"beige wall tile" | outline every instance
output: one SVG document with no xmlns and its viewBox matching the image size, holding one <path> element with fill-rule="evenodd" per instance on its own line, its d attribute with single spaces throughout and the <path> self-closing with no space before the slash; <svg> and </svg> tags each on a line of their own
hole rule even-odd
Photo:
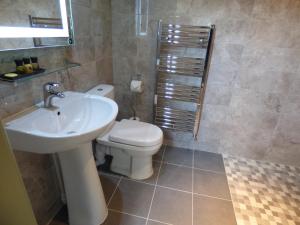
<svg viewBox="0 0 300 225">
<path fill-rule="evenodd" d="M 274 138 L 281 114 L 289 115 L 300 107 L 297 100 L 300 95 L 299 63 L 300 49 L 300 29 L 298 25 L 300 18 L 300 4 L 299 0 L 276 1 L 272 0 L 232 0 L 228 1 L 220 0 L 207 1 L 203 0 L 150 1 L 149 10 L 149 31 L 146 37 L 140 38 L 135 36 L 135 23 L 133 1 L 127 1 L 120 3 L 115 0 L 112 5 L 113 22 L 112 27 L 112 33 L 118 37 L 113 38 L 113 65 L 114 81 L 121 90 L 117 91 L 117 100 L 121 107 L 120 117 L 129 117 L 131 113 L 128 101 L 124 104 L 125 98 L 130 96 L 129 89 L 121 82 L 128 83 L 133 73 L 143 73 L 147 91 L 141 95 L 137 112 L 138 116 L 151 119 L 152 112 L 150 108 L 155 84 L 155 71 L 153 64 L 157 25 L 157 21 L 161 19 L 167 23 L 169 22 L 194 25 L 216 24 L 217 31 L 205 102 L 203 117 L 200 133 L 197 141 L 193 140 L 192 135 L 180 132 L 166 133 L 166 143 L 177 146 L 219 152 L 228 152 L 233 155 L 237 155 L 251 158 L 269 160 L 289 164 L 292 154 L 269 153 Z M 286 132 L 287 127 L 282 127 L 282 133 Z M 283 143 L 289 144 L 288 139 L 283 139 Z M 124 60 L 125 54 L 132 59 Z M 284 152 L 283 148 L 279 151 Z"/>
</svg>

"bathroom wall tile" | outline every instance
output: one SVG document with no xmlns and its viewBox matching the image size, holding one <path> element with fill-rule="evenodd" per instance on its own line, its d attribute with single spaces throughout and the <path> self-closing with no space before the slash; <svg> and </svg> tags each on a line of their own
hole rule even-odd
<svg viewBox="0 0 300 225">
<path fill-rule="evenodd" d="M 209 84 L 206 90 L 205 97 L 205 104 L 218 105 L 229 105 L 231 98 L 232 93 L 232 88 L 228 86 L 221 85 L 217 85 Z"/>
<path fill-rule="evenodd" d="M 157 187 L 154 197 L 153 202 L 151 209 L 149 218 L 155 220 L 170 224 L 179 225 L 188 225 L 192 224 L 192 211 L 191 213 L 192 207 L 192 194 L 188 194 L 183 192 L 176 191 L 160 187 Z"/>
<path fill-rule="evenodd" d="M 135 15 L 133 14 L 125 14 L 117 13 L 114 9 L 112 12 L 112 28 L 113 26 L 112 33 L 112 38 L 115 39 L 122 38 L 126 38 L 135 37 L 136 34 L 135 29 Z"/>
<path fill-rule="evenodd" d="M 216 20 L 212 21 L 212 24 L 215 24 L 217 29 L 216 34 L 215 43 L 229 43 L 245 45 L 244 43 L 246 38 L 247 38 L 247 33 L 250 26 L 249 21 L 245 19 L 240 19 L 236 18 L 230 19 L 232 18 L 224 19 L 224 17 L 223 17 Z"/>
<path fill-rule="evenodd" d="M 253 16 L 259 18 L 272 18 L 289 19 L 294 20 L 298 18 L 299 20 L 300 16 L 299 9 L 300 11 L 300 5 L 299 1 L 295 0 L 278 2 L 275 7 L 272 0 L 262 1 L 255 0 L 255 3 L 253 12 Z"/>
<path fill-rule="evenodd" d="M 219 150 L 218 148 L 217 152 L 226 153 L 230 155 L 237 155 L 235 156 L 250 158 L 260 160 L 265 157 L 272 140 L 272 132 L 270 131 L 253 128 L 245 128 L 237 126 L 233 126 L 226 130 L 223 136 L 220 140 Z"/>
<path fill-rule="evenodd" d="M 211 65 L 208 79 L 208 87 L 213 86 L 219 86 L 232 87 L 236 82 L 238 75 L 239 74 L 238 69 L 234 68 L 230 68 L 226 67 L 227 68 L 222 68 L 217 65 Z"/>
<path fill-rule="evenodd" d="M 207 122 L 217 123 L 221 123 L 225 121 L 229 115 L 230 111 L 229 112 L 230 108 L 227 106 L 219 105 L 205 104 L 204 107 L 202 115 L 202 119 Z"/>
<path fill-rule="evenodd" d="M 53 166 L 50 160 L 50 155 L 41 155 L 16 151 L 15 150 L 15 155 L 21 171 L 24 183 L 28 193 L 33 209 L 35 209 L 34 213 L 39 224 L 44 224 L 48 222 L 49 218 L 48 219 L 49 214 L 57 212 L 50 212 L 52 207 L 56 204 L 56 201 L 60 201 L 57 198 L 60 194 L 56 180 Z M 35 170 L 38 166 L 39 170 Z M 54 217 L 54 214 L 50 215 Z"/>
<path fill-rule="evenodd" d="M 153 1 L 149 1 L 149 14 L 158 16 L 159 17 L 163 15 L 168 15 L 168 16 L 177 14 L 176 13 L 177 5 L 177 0 L 167 0 L 163 1 L 155 0 L 151 0 Z"/>
<path fill-rule="evenodd" d="M 95 58 L 95 49 L 94 38 L 91 36 L 87 36 L 83 37 L 79 37 L 75 40 L 77 44 L 69 49 L 68 50 L 68 57 L 69 57 L 75 62 L 82 63 L 86 63 L 94 60 Z"/>
<path fill-rule="evenodd" d="M 202 15 L 200 16 L 204 17 L 209 18 L 212 16 L 216 17 L 221 18 L 224 16 L 225 2 L 224 0 L 211 1 L 199 0 L 191 1 L 193 0 L 186 1 L 182 1 L 178 0 L 177 3 L 177 10 L 179 14 L 187 14 L 191 17 Z M 213 15 L 209 12 L 213 11 L 215 15 Z"/>
<path fill-rule="evenodd" d="M 75 90 L 83 92 L 88 90 L 92 87 L 99 83 L 100 78 L 98 77 L 97 76 L 96 62 L 93 61 L 85 64 L 83 64 L 79 67 L 77 67 L 70 69 L 71 79 L 71 86 L 73 90 Z M 80 76 L 84 73 L 86 77 Z M 86 78 L 88 77 L 89 79 Z"/>
<path fill-rule="evenodd" d="M 239 67 L 241 62 L 241 58 L 244 50 L 244 46 L 239 44 L 218 44 L 218 42 L 217 41 L 214 47 L 214 53 L 212 57 L 212 61 L 211 63 L 218 66 L 222 68 L 227 68 L 227 67 L 231 68 L 231 70 L 240 68 Z"/>
<path fill-rule="evenodd" d="M 166 130 L 165 129 L 164 136 L 164 142 L 167 146 L 172 147 L 190 149 L 195 149 L 195 146 L 197 146 L 198 142 L 195 142 L 192 134 L 187 132 L 182 132 L 178 131 L 174 132 L 170 132 Z"/>
<path fill-rule="evenodd" d="M 125 1 L 112 0 L 111 3 L 111 5 L 113 9 L 113 13 L 115 12 L 117 13 L 128 14 L 130 15 L 135 14 L 135 0 L 123 0 Z"/>
<path fill-rule="evenodd" d="M 254 7 L 255 3 L 255 0 L 235 0 L 231 1 L 226 1 L 225 3 L 227 7 L 225 7 L 225 15 L 229 15 L 230 18 L 238 18 L 249 19 L 253 14 Z"/>
<path fill-rule="evenodd" d="M 273 138 L 272 139 L 272 143 L 270 151 L 266 154 L 266 159 L 272 160 L 276 162 L 287 161 L 291 165 L 299 167 L 300 166 L 299 159 L 298 161 L 300 155 L 299 152 L 300 143 L 299 139 L 300 125 L 299 112 L 294 112 L 290 113 L 285 113 L 281 115 L 278 125 Z"/>
<path fill-rule="evenodd" d="M 106 42 L 108 41 L 104 40 L 104 36 L 102 35 L 98 36 L 94 36 L 93 41 L 94 41 L 94 45 L 95 59 L 98 60 L 105 58 L 103 57 L 111 56 L 111 50 L 112 52 L 111 46 L 111 42 Z"/>
<path fill-rule="evenodd" d="M 91 2 L 91 8 L 95 10 L 100 12 L 100 16 L 109 15 L 107 16 L 111 17 L 111 1 L 109 0 L 90 0 Z"/>
<path fill-rule="evenodd" d="M 258 48 L 255 46 L 250 46 L 244 50 L 242 58 L 243 58 L 242 66 L 250 68 L 255 68 L 258 70 L 263 70 L 263 71 L 267 70 L 285 72 L 289 73 L 296 72 L 299 67 L 299 64 L 297 60 L 297 56 L 300 52 L 300 50 L 296 49 L 284 48 Z"/>
<path fill-rule="evenodd" d="M 72 8 L 73 12 L 74 15 L 78 15 L 73 18 L 74 22 L 74 31 L 76 35 L 76 37 L 89 36 L 93 35 L 92 34 L 92 28 L 91 30 L 92 24 L 91 9 L 88 7 L 74 4 L 72 5 L 73 9 Z"/>
<path fill-rule="evenodd" d="M 298 70 L 296 73 L 292 74 L 293 75 L 291 81 L 292 79 L 292 83 L 289 90 L 289 94 L 292 95 L 300 95 L 300 75 L 299 77 L 300 71 L 300 66 Z"/>
<path fill-rule="evenodd" d="M 75 5 L 77 5 L 89 7 L 91 6 L 91 0 L 74 0 L 71 2 Z"/>
<path fill-rule="evenodd" d="M 135 56 L 137 55 L 137 43 L 135 38 L 128 38 L 120 36 L 113 38 L 113 53 L 114 61 L 116 57 L 116 61 L 118 57 L 128 57 L 129 55 L 134 57 Z M 115 49 L 121 50 L 120 51 L 120 53 L 115 53 Z"/>
<path fill-rule="evenodd" d="M 266 93 L 249 90 L 245 89 L 235 88 L 233 91 L 232 98 L 230 104 L 231 109 L 235 110 L 246 110 L 247 108 L 251 108 L 251 111 L 256 112 L 276 113 L 280 113 L 281 111 L 281 103 L 282 99 L 280 95 L 278 94 Z"/>
<path fill-rule="evenodd" d="M 282 105 L 282 112 L 287 115 L 290 113 L 295 114 L 299 114 L 300 112 L 300 100 L 299 102 L 300 95 L 289 94 L 283 98 Z"/>
<path fill-rule="evenodd" d="M 257 70 L 256 68 L 242 67 L 239 72 L 239 76 L 236 80 L 236 86 L 245 89 L 249 89 L 260 92 L 271 93 L 276 93 L 284 95 L 289 92 L 293 85 L 294 79 L 297 74 L 286 72 L 267 70 Z"/>
<path fill-rule="evenodd" d="M 107 57 L 98 61 L 96 61 L 96 66 L 98 77 L 100 77 L 100 82 L 102 83 L 111 84 L 113 83 L 113 79 L 112 62 L 112 58 L 107 58 Z"/>
</svg>

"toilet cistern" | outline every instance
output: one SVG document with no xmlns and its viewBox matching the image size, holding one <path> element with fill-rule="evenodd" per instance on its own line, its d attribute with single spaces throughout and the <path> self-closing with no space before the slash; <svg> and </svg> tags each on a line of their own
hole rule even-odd
<svg viewBox="0 0 300 225">
<path fill-rule="evenodd" d="M 44 107 L 47 108 L 52 108 L 54 107 L 52 103 L 52 99 L 55 97 L 62 98 L 66 97 L 65 96 L 61 90 L 61 86 L 60 83 L 54 82 L 48 82 L 43 85 L 43 89 Z"/>
</svg>

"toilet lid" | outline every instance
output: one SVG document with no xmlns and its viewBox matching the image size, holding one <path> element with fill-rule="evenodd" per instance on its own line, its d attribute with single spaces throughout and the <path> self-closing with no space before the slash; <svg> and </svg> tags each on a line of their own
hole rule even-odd
<svg viewBox="0 0 300 225">
<path fill-rule="evenodd" d="M 154 125 L 147 123 L 134 120 L 129 120 L 125 119 L 123 120 L 122 120 L 114 126 L 110 133 L 109 138 L 110 141 L 136 146 L 145 147 L 157 145 L 162 143 L 163 138 L 163 134 L 160 128 Z"/>
</svg>

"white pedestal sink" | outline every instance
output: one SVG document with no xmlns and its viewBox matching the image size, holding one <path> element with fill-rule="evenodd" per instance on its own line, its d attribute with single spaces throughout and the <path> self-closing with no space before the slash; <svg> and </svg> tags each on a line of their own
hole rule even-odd
<svg viewBox="0 0 300 225">
<path fill-rule="evenodd" d="M 113 123 L 117 115 L 118 109 L 117 104 L 113 101 L 107 98 L 74 92 L 65 92 L 65 98 L 61 99 L 54 99 L 53 104 L 58 107 L 55 109 L 47 109 L 38 106 L 34 108 L 9 119 L 5 127 L 13 149 L 18 150 L 42 154 L 51 153 L 58 153 L 62 170 L 65 187 L 66 191 L 70 225 L 98 225 L 104 222 L 107 215 L 107 209 L 100 181 L 98 175 L 92 152 L 92 148 L 91 141 L 103 133 L 107 127 Z"/>
</svg>

